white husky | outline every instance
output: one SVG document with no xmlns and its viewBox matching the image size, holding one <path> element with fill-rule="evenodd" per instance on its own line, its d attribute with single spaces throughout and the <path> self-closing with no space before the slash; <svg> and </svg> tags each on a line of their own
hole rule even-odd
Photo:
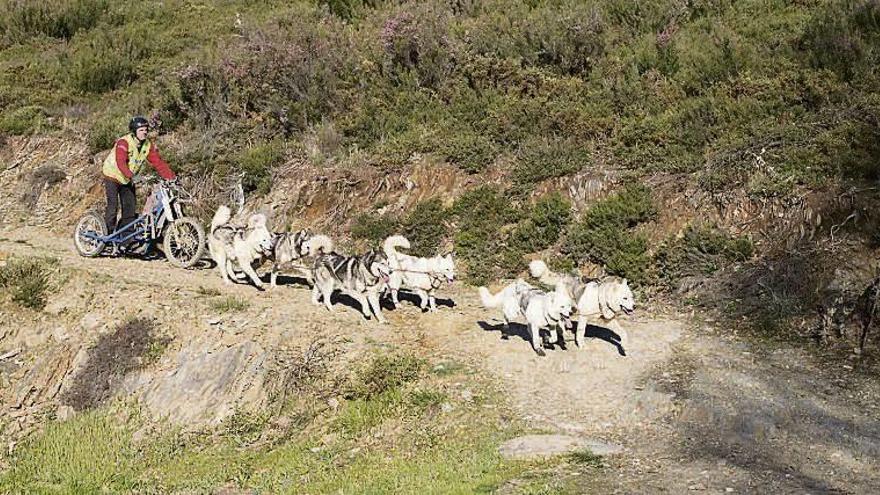
<svg viewBox="0 0 880 495">
<path fill-rule="evenodd" d="M 383 244 L 383 250 L 387 258 L 392 271 L 390 275 L 388 286 L 391 292 L 393 302 L 395 306 L 399 304 L 398 293 L 400 288 L 410 289 L 420 297 L 420 308 L 424 310 L 428 305 L 431 311 L 436 311 L 436 302 L 434 292 L 442 286 L 444 282 L 452 283 L 455 278 L 455 268 L 452 253 L 430 258 L 417 257 L 398 252 L 397 248 L 408 249 L 411 243 L 404 237 L 397 234 L 386 239 Z"/>
<path fill-rule="evenodd" d="M 573 312 L 572 302 L 566 290 L 557 286 L 556 290 L 549 292 L 541 291 L 522 280 L 518 279 L 493 296 L 485 286 L 478 289 L 483 306 L 489 308 L 501 306 L 505 328 L 511 320 L 524 318 L 528 324 L 532 347 L 539 356 L 546 356 L 538 342 L 540 330 L 546 328 L 557 327 L 557 343 L 563 343 L 563 333 Z"/>
<path fill-rule="evenodd" d="M 267 227 L 265 214 L 254 214 L 249 217 L 246 227 L 231 225 L 231 210 L 226 206 L 220 206 L 212 219 L 210 233 L 207 239 L 209 251 L 226 283 L 232 283 L 232 277 L 237 278 L 233 269 L 238 268 L 244 271 L 258 288 L 262 288 L 263 284 L 253 267 L 253 263 L 271 254 L 272 246 L 272 234 Z"/>
<path fill-rule="evenodd" d="M 600 317 L 604 320 L 615 323 L 622 339 L 626 340 L 626 333 L 614 319 L 620 313 L 630 314 L 635 310 L 634 296 L 625 278 L 611 277 L 600 280 L 585 279 L 572 275 L 562 275 L 552 272 L 542 260 L 534 260 L 529 265 L 530 273 L 543 283 L 565 289 L 575 303 L 575 308 L 579 314 L 575 340 L 579 347 L 583 346 L 586 330 L 587 318 L 593 318 Z"/>
</svg>

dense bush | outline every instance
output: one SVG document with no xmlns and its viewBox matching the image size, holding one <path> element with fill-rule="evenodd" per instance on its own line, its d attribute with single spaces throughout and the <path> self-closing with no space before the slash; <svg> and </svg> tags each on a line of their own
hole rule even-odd
<svg viewBox="0 0 880 495">
<path fill-rule="evenodd" d="M 389 214 L 380 215 L 372 212 L 364 212 L 354 218 L 350 227 L 350 233 L 353 238 L 367 240 L 371 245 L 376 246 L 380 245 L 386 238 L 398 232 L 399 228 L 399 219 Z"/>
<path fill-rule="evenodd" d="M 507 262 L 516 260 L 506 259 L 504 227 L 519 220 L 520 212 L 513 207 L 503 191 L 491 186 L 483 186 L 462 194 L 453 204 L 452 211 L 457 221 L 455 232 L 455 249 L 460 258 L 466 265 L 466 281 L 477 284 L 482 284 L 504 273 L 504 269 L 511 269 Z"/>
<path fill-rule="evenodd" d="M 524 143 L 518 154 L 518 160 L 513 170 L 513 179 L 520 184 L 533 184 L 546 179 L 568 175 L 578 171 L 584 167 L 589 161 L 589 155 L 582 143 L 560 140 L 533 139 Z"/>
<path fill-rule="evenodd" d="M 46 127 L 46 111 L 42 107 L 36 106 L 25 106 L 6 113 L 0 119 L 0 131 L 13 135 L 29 134 L 40 131 Z"/>
<path fill-rule="evenodd" d="M 748 237 L 733 237 L 721 231 L 713 225 L 690 225 L 684 231 L 681 237 L 668 240 L 661 244 L 654 256 L 657 274 L 661 281 L 672 287 L 683 277 L 710 275 L 719 269 L 730 263 L 747 261 L 753 256 L 754 245 Z"/>
<path fill-rule="evenodd" d="M 643 186 L 637 185 L 628 187 L 591 207 L 576 224 L 572 226 L 563 244 L 563 252 L 576 262 L 589 261 L 605 266 L 608 273 L 623 276 L 637 283 L 648 281 L 650 261 L 646 236 L 633 230 L 638 224 L 652 219 L 657 214 L 649 190 Z"/>
<path fill-rule="evenodd" d="M 0 40 L 6 43 L 24 43 L 31 37 L 40 35 L 57 38 L 70 39 L 79 31 L 90 29 L 98 23 L 110 3 L 106 0 L 44 0 L 36 3 L 24 0 L 4 0 L 0 5 L 4 14 L 0 19 Z"/>
<path fill-rule="evenodd" d="M 417 256 L 433 256 L 439 254 L 438 250 L 448 233 L 445 210 L 439 198 L 435 198 L 418 203 L 407 215 L 401 223 L 401 233 L 410 241 L 412 248 L 408 253 Z"/>
<path fill-rule="evenodd" d="M 571 203 L 558 193 L 553 193 L 539 199 L 526 216 L 509 235 L 508 245 L 514 250 L 523 253 L 531 253 L 545 249 L 555 244 L 568 225 L 571 218 Z"/>
<path fill-rule="evenodd" d="M 138 63 L 148 55 L 151 33 L 147 27 L 132 27 L 132 28 L 110 32 L 103 30 L 96 30 L 74 40 L 71 46 L 71 51 L 62 60 L 62 71 L 70 88 L 81 93 L 102 93 L 113 90 L 135 80 L 138 75 Z"/>
<path fill-rule="evenodd" d="M 285 151 L 283 143 L 279 141 L 273 141 L 253 146 L 243 151 L 236 161 L 236 168 L 243 173 L 242 183 L 245 193 L 253 192 L 259 195 L 265 194 L 270 190 L 272 182 L 272 169 L 283 162 L 285 158 Z"/>
<path fill-rule="evenodd" d="M 58 261 L 52 259 L 30 258 L 15 258 L 8 261 L 4 266 L 0 267 L 0 287 L 8 290 L 11 294 L 12 301 L 24 307 L 36 310 L 40 310 L 45 307 L 48 297 L 51 267 Z"/>
<path fill-rule="evenodd" d="M 353 379 L 349 390 L 346 395 L 350 398 L 370 399 L 388 391 L 396 389 L 419 378 L 425 367 L 423 360 L 411 354 L 398 353 L 400 354 L 383 354 L 375 357 L 361 369 Z"/>
</svg>

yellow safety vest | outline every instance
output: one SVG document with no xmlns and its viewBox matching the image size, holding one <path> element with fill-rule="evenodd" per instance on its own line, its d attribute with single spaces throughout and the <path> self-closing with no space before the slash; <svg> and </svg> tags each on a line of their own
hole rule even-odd
<svg viewBox="0 0 880 495">
<path fill-rule="evenodd" d="M 132 177 L 136 177 L 143 167 L 151 148 L 151 143 L 148 138 L 139 150 L 137 140 L 132 134 L 128 134 L 118 139 L 124 139 L 128 145 L 128 168 L 132 173 Z M 128 184 L 131 180 L 126 178 L 119 169 L 116 162 L 116 151 L 114 147 L 104 161 L 102 169 L 103 175 L 113 179 L 122 184 Z"/>
</svg>

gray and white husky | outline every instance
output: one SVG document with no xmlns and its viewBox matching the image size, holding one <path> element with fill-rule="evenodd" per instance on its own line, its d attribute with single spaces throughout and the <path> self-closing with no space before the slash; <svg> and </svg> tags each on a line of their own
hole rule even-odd
<svg viewBox="0 0 880 495">
<path fill-rule="evenodd" d="M 528 325 L 533 349 L 539 356 L 545 356 L 545 352 L 538 343 L 541 329 L 557 328 L 557 343 L 563 344 L 563 332 L 567 326 L 574 309 L 572 302 L 567 292 L 562 287 L 557 287 L 555 291 L 545 292 L 532 286 L 519 278 L 494 295 L 485 287 L 478 287 L 479 294 L 484 307 L 493 308 L 501 306 L 505 329 L 509 324 L 511 320 L 525 319 Z"/>
<path fill-rule="evenodd" d="M 390 268 L 384 253 L 374 250 L 358 256 L 346 256 L 321 249 L 325 254 L 321 254 L 316 257 L 312 271 L 313 290 L 312 300 L 315 305 L 320 304 L 321 297 L 328 310 L 332 311 L 331 296 L 336 289 L 352 297 L 361 305 L 361 311 L 368 320 L 373 313 L 380 322 L 385 322 L 379 302 L 379 296 L 386 286 L 389 278 Z M 319 243 L 312 241 L 313 249 L 324 248 Z"/>
<path fill-rule="evenodd" d="M 635 306 L 634 297 L 626 279 L 617 277 L 609 277 L 602 279 L 584 279 L 574 275 L 552 273 L 543 260 L 534 260 L 529 265 L 530 273 L 543 283 L 564 289 L 575 302 L 575 308 L 578 313 L 578 321 L 575 338 L 578 347 L 582 346 L 585 338 L 587 319 L 599 317 L 605 321 L 612 322 L 623 340 L 627 339 L 626 333 L 616 320 L 616 316 L 620 313 L 630 314 L 634 312 Z"/>
<path fill-rule="evenodd" d="M 311 247 L 312 232 L 308 230 L 300 230 L 296 232 L 275 232 L 272 236 L 272 249 L 269 255 L 269 260 L 272 261 L 271 286 L 275 288 L 278 274 L 282 272 L 292 272 L 308 280 L 312 278 L 311 264 L 306 264 L 305 257 L 317 255 Z"/>
<path fill-rule="evenodd" d="M 238 226 L 231 223 L 232 214 L 230 209 L 226 206 L 220 206 L 212 219 L 210 231 L 207 240 L 209 251 L 218 268 L 225 282 L 232 283 L 232 278 L 238 279 L 235 273 L 236 268 L 242 269 L 259 289 L 263 285 L 253 266 L 257 262 L 264 258 L 271 252 L 272 242 L 272 235 L 266 224 L 266 217 L 262 214 L 254 214 L 250 216 L 246 226 Z"/>
<path fill-rule="evenodd" d="M 434 292 L 445 283 L 452 283 L 455 278 L 455 267 L 453 257 L 451 253 L 445 255 L 428 258 L 413 256 L 398 252 L 397 248 L 408 249 L 411 243 L 404 237 L 397 234 L 386 239 L 383 244 L 383 249 L 392 270 L 388 284 L 395 307 L 399 304 L 398 293 L 400 288 L 411 289 L 420 299 L 420 308 L 423 310 L 430 306 L 430 311 L 436 311 L 436 302 Z"/>
</svg>

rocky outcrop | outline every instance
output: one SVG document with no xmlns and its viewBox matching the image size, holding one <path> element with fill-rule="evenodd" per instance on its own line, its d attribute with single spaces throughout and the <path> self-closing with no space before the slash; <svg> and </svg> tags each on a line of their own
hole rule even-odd
<svg viewBox="0 0 880 495">
<path fill-rule="evenodd" d="M 167 419 L 173 423 L 185 426 L 217 424 L 237 410 L 253 410 L 265 405 L 266 397 L 264 382 L 267 354 L 262 347 L 250 340 L 228 348 L 217 349 L 208 344 L 193 344 L 181 350 L 172 369 L 161 372 L 141 372 L 129 377 L 124 388 L 138 397 L 153 417 Z"/>
</svg>

